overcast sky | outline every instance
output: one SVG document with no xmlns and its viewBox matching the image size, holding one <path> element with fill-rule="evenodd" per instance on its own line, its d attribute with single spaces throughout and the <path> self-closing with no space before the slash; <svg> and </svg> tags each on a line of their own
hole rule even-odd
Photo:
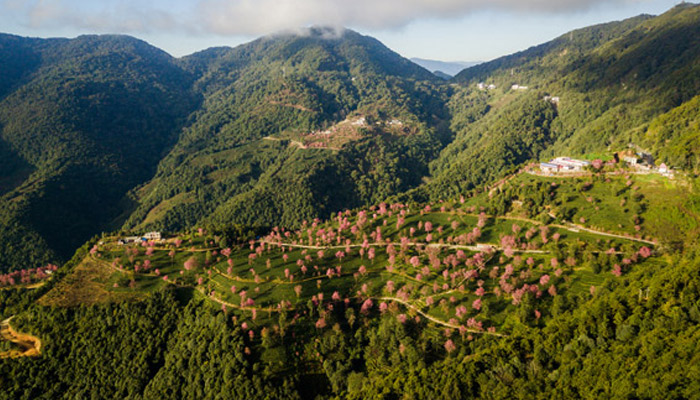
<svg viewBox="0 0 700 400">
<path fill-rule="evenodd" d="M 282 30 L 313 25 L 344 26 L 375 37 L 406 57 L 417 57 L 449 61 L 481 61 L 512 53 L 549 40 L 570 30 L 598 23 L 622 19 L 643 13 L 660 14 L 680 2 L 669 0 L 321 0 L 0 0 L 0 31 L 25 36 L 52 37 L 72 37 L 88 33 L 121 33 L 136 36 L 176 56 L 181 56 L 213 46 L 234 46 L 260 36 Z"/>
</svg>

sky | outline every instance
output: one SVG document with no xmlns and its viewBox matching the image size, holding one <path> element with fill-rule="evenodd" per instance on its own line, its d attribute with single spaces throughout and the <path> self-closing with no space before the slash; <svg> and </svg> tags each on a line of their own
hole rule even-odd
<svg viewBox="0 0 700 400">
<path fill-rule="evenodd" d="M 486 61 L 545 42 L 571 30 L 599 23 L 623 19 L 644 13 L 658 15 L 678 4 L 679 0 L 357 0 L 11 0 L 0 0 L 0 32 L 35 37 L 73 37 L 83 34 L 119 33 L 138 37 L 178 57 L 214 46 L 234 46 L 274 32 L 315 25 L 346 27 L 376 38 L 405 57 L 415 57 L 446 61 Z"/>
</svg>

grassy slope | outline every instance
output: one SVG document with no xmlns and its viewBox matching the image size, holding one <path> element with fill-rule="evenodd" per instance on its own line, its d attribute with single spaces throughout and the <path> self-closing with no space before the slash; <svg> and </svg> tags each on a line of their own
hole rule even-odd
<svg viewBox="0 0 700 400">
<path fill-rule="evenodd" d="M 537 284 L 542 275 L 548 274 L 552 281 L 537 288 L 544 293 L 536 302 L 548 303 L 553 298 L 546 291 L 553 283 L 559 292 L 586 293 L 591 286 L 599 287 L 607 279 L 615 279 L 609 270 L 615 262 L 622 265 L 624 270 L 634 269 L 636 263 L 665 263 L 663 256 L 645 260 L 635 253 L 646 244 L 633 241 L 634 235 L 639 235 L 627 218 L 615 190 L 636 190 L 649 196 L 641 216 L 642 233 L 650 237 L 659 233 L 655 216 L 664 209 L 658 197 L 682 203 L 683 193 L 665 178 L 637 179 L 631 189 L 626 185 L 624 177 L 600 178 L 583 194 L 578 187 L 586 180 L 543 178 L 523 174 L 501 188 L 503 194 L 510 188 L 524 188 L 557 182 L 556 195 L 542 208 L 554 213 L 566 206 L 577 209 L 574 217 L 579 224 L 625 235 L 631 238 L 613 238 L 593 233 L 566 229 L 565 220 L 544 224 L 537 219 L 529 219 L 525 207 L 514 207 L 504 215 L 487 217 L 476 242 L 501 247 L 503 235 L 513 235 L 514 223 L 518 228 L 515 258 L 504 256 L 501 250 L 492 255 L 472 248 L 459 237 L 470 233 L 477 225 L 482 207 L 488 212 L 501 194 L 480 195 L 466 199 L 465 203 L 455 202 L 433 205 L 432 210 L 396 207 L 383 214 L 377 209 L 367 210 L 367 221 L 356 234 L 349 232 L 350 226 L 358 224 L 356 212 L 325 223 L 314 222 L 298 232 L 280 233 L 280 238 L 268 237 L 269 243 L 256 242 L 233 249 L 229 256 L 221 255 L 217 235 L 192 233 L 180 236 L 183 242 L 180 246 L 155 246 L 151 256 L 145 255 L 146 247 L 98 246 L 90 262 L 111 269 L 111 273 L 98 278 L 104 289 L 115 294 L 147 293 L 169 284 L 191 286 L 212 297 L 213 301 L 228 305 L 240 318 L 249 319 L 254 308 L 259 312 L 255 324 L 264 324 L 282 309 L 300 311 L 321 292 L 326 303 L 336 290 L 342 298 L 358 303 L 369 297 L 375 298 L 375 306 L 384 298 L 397 296 L 396 291 L 402 289 L 409 294 L 403 299 L 410 306 L 447 324 L 460 325 L 472 317 L 502 333 L 508 333 L 514 323 L 510 317 L 518 308 L 512 304 L 512 294 L 498 296 L 493 293 L 506 266 L 514 266 L 512 284 Z M 485 312 L 481 313 L 471 308 L 478 280 L 483 280 Z M 337 233 L 339 222 L 344 224 L 342 240 L 319 238 L 331 230 Z M 431 257 L 457 264 L 428 267 Z M 454 312 L 459 304 L 467 307 L 467 314 L 459 319 Z M 376 244 L 371 234 L 380 228 L 384 244 Z M 394 261 L 391 269 L 386 242 L 393 243 Z M 428 221 L 434 225 L 430 243 L 423 223 Z M 148 271 L 133 272 L 135 265 L 142 266 L 147 259 L 150 264 Z M 487 260 L 481 269 L 472 264 L 475 256 Z M 190 258 L 196 260 L 194 269 L 186 270 L 182 266 Z M 464 273 L 471 268 L 478 270 L 478 277 L 465 278 Z M 613 247 L 621 254 L 613 255 L 601 254 Z M 387 281 L 395 282 L 394 292 L 387 291 Z M 414 255 L 421 261 L 414 267 L 409 261 Z M 396 229 L 401 210 L 405 213 L 402 224 Z M 340 275 L 326 273 L 341 265 Z M 252 305 L 242 305 L 242 299 L 254 298 Z M 367 256 L 370 247 L 376 252 L 373 261 Z M 58 286 L 54 291 L 79 290 Z M 47 299 L 68 297 L 50 293 Z M 622 263 L 623 258 L 635 260 L 629 265 Z M 308 241 L 307 229 L 311 229 L 313 241 Z M 407 243 L 402 249 L 400 237 L 406 237 Z M 590 204 L 583 197 L 592 197 L 597 200 Z M 498 267 L 496 275 L 488 277 L 494 267 Z M 300 295 L 295 294 L 295 286 L 301 286 Z M 301 272 L 300 263 L 306 266 L 308 272 Z M 366 268 L 365 275 L 358 272 L 362 265 Z M 344 252 L 343 259 L 338 258 L 338 251 Z M 442 271 L 447 271 L 448 279 L 443 278 Z M 362 248 L 363 238 L 369 243 Z M 607 216 L 619 216 L 613 221 Z M 530 256 L 532 265 L 525 262 Z"/>
</svg>

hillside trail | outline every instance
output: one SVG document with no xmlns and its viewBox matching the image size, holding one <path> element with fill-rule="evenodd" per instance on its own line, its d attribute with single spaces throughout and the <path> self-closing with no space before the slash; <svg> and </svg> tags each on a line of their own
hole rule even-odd
<svg viewBox="0 0 700 400">
<path fill-rule="evenodd" d="M 545 225 L 557 228 L 569 231 L 573 233 L 578 233 L 582 231 L 597 235 L 610 237 L 642 243 L 652 245 L 656 245 L 658 241 L 642 239 L 631 236 L 620 234 L 606 232 L 585 227 L 581 225 L 572 223 L 567 223 L 565 224 L 551 224 Z M 540 226 L 545 224 L 541 222 L 524 217 L 512 216 L 506 216 L 484 215 L 488 218 L 493 218 L 503 220 L 507 220 L 518 221 Z M 456 212 L 454 211 L 449 214 L 458 215 L 465 215 L 467 216 L 478 217 L 478 214 Z"/>
<path fill-rule="evenodd" d="M 454 329 L 460 329 L 460 326 L 443 321 L 428 314 L 422 311 L 417 307 L 410 303 L 398 298 L 394 297 L 378 297 L 377 299 L 379 300 L 397 302 L 414 311 L 429 320 L 439 325 Z M 481 330 L 473 329 L 466 329 L 466 332 L 470 333 L 486 335 L 494 336 L 499 337 L 505 337 L 508 336 L 503 334 Z"/>
<path fill-rule="evenodd" d="M 628 236 L 624 235 L 605 232 L 592 229 L 576 224 L 571 223 L 566 225 L 556 224 L 549 225 L 554 227 L 564 229 L 576 233 L 582 231 L 602 236 L 610 237 L 642 243 L 652 245 L 656 245 L 658 242 Z"/>
<path fill-rule="evenodd" d="M 295 146 L 301 149 L 307 149 L 307 146 L 305 145 L 301 142 L 296 140 L 286 139 L 282 139 L 270 136 L 266 136 L 262 138 L 264 139 L 262 140 L 277 141 L 287 140 L 291 143 L 289 144 Z"/>
<path fill-rule="evenodd" d="M 306 145 L 299 141 L 291 139 L 284 139 L 278 138 L 271 136 L 266 136 L 262 138 L 262 140 L 275 141 L 281 141 L 285 140 L 289 141 L 289 146 L 295 146 L 303 150 L 310 149 L 325 150 L 336 151 L 340 151 L 341 149 L 340 147 L 328 146 L 310 146 Z"/>
<path fill-rule="evenodd" d="M 36 289 L 41 287 L 45 285 L 47 281 L 45 280 L 43 281 L 37 282 L 27 285 L 23 285 L 9 286 L 0 288 L 0 290 L 6 290 L 27 289 Z"/>
<path fill-rule="evenodd" d="M 503 250 L 499 245 L 484 243 L 476 245 L 457 245 L 441 243 L 413 242 L 409 242 L 405 245 L 413 247 L 420 246 L 438 248 L 446 248 L 455 250 L 484 251 L 490 249 L 501 251 Z M 340 250 L 348 248 L 364 247 L 362 244 L 340 245 L 331 245 L 327 246 L 311 245 L 295 244 L 263 240 L 256 241 L 261 244 L 280 246 L 282 247 L 299 248 L 313 250 Z M 401 247 L 403 243 L 397 242 L 373 242 L 366 245 L 372 247 L 384 247 L 389 245 Z M 551 252 L 542 250 L 534 250 L 512 249 L 516 253 L 547 254 Z"/>
<path fill-rule="evenodd" d="M 34 357 L 39 356 L 41 347 L 41 340 L 37 337 L 28 334 L 15 331 L 10 324 L 10 322 L 14 316 L 0 322 L 0 337 L 4 340 L 12 342 L 19 346 L 21 350 L 9 350 L 4 352 L 0 352 L 0 358 Z"/>
</svg>

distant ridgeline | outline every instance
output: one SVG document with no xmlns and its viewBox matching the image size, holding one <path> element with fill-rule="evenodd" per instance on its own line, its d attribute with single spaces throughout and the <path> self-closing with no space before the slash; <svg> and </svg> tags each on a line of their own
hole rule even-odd
<svg viewBox="0 0 700 400">
<path fill-rule="evenodd" d="M 563 156 L 598 158 L 636 145 L 672 168 L 696 172 L 699 162 L 698 100 L 700 80 L 700 6 L 683 4 L 658 17 L 643 16 L 577 30 L 534 48 L 466 69 L 447 82 L 390 50 L 374 39 L 354 32 L 314 28 L 300 34 L 274 34 L 234 48 L 214 48 L 177 59 L 137 39 L 121 36 L 84 36 L 74 39 L 34 39 L 0 35 L 0 256 L 0 272 L 35 268 L 66 261 L 79 245 L 102 231 L 177 231 L 201 225 L 299 228 L 303 221 L 326 217 L 342 209 L 368 206 L 385 200 L 413 202 L 455 198 L 500 179 L 527 163 Z"/>
</svg>

